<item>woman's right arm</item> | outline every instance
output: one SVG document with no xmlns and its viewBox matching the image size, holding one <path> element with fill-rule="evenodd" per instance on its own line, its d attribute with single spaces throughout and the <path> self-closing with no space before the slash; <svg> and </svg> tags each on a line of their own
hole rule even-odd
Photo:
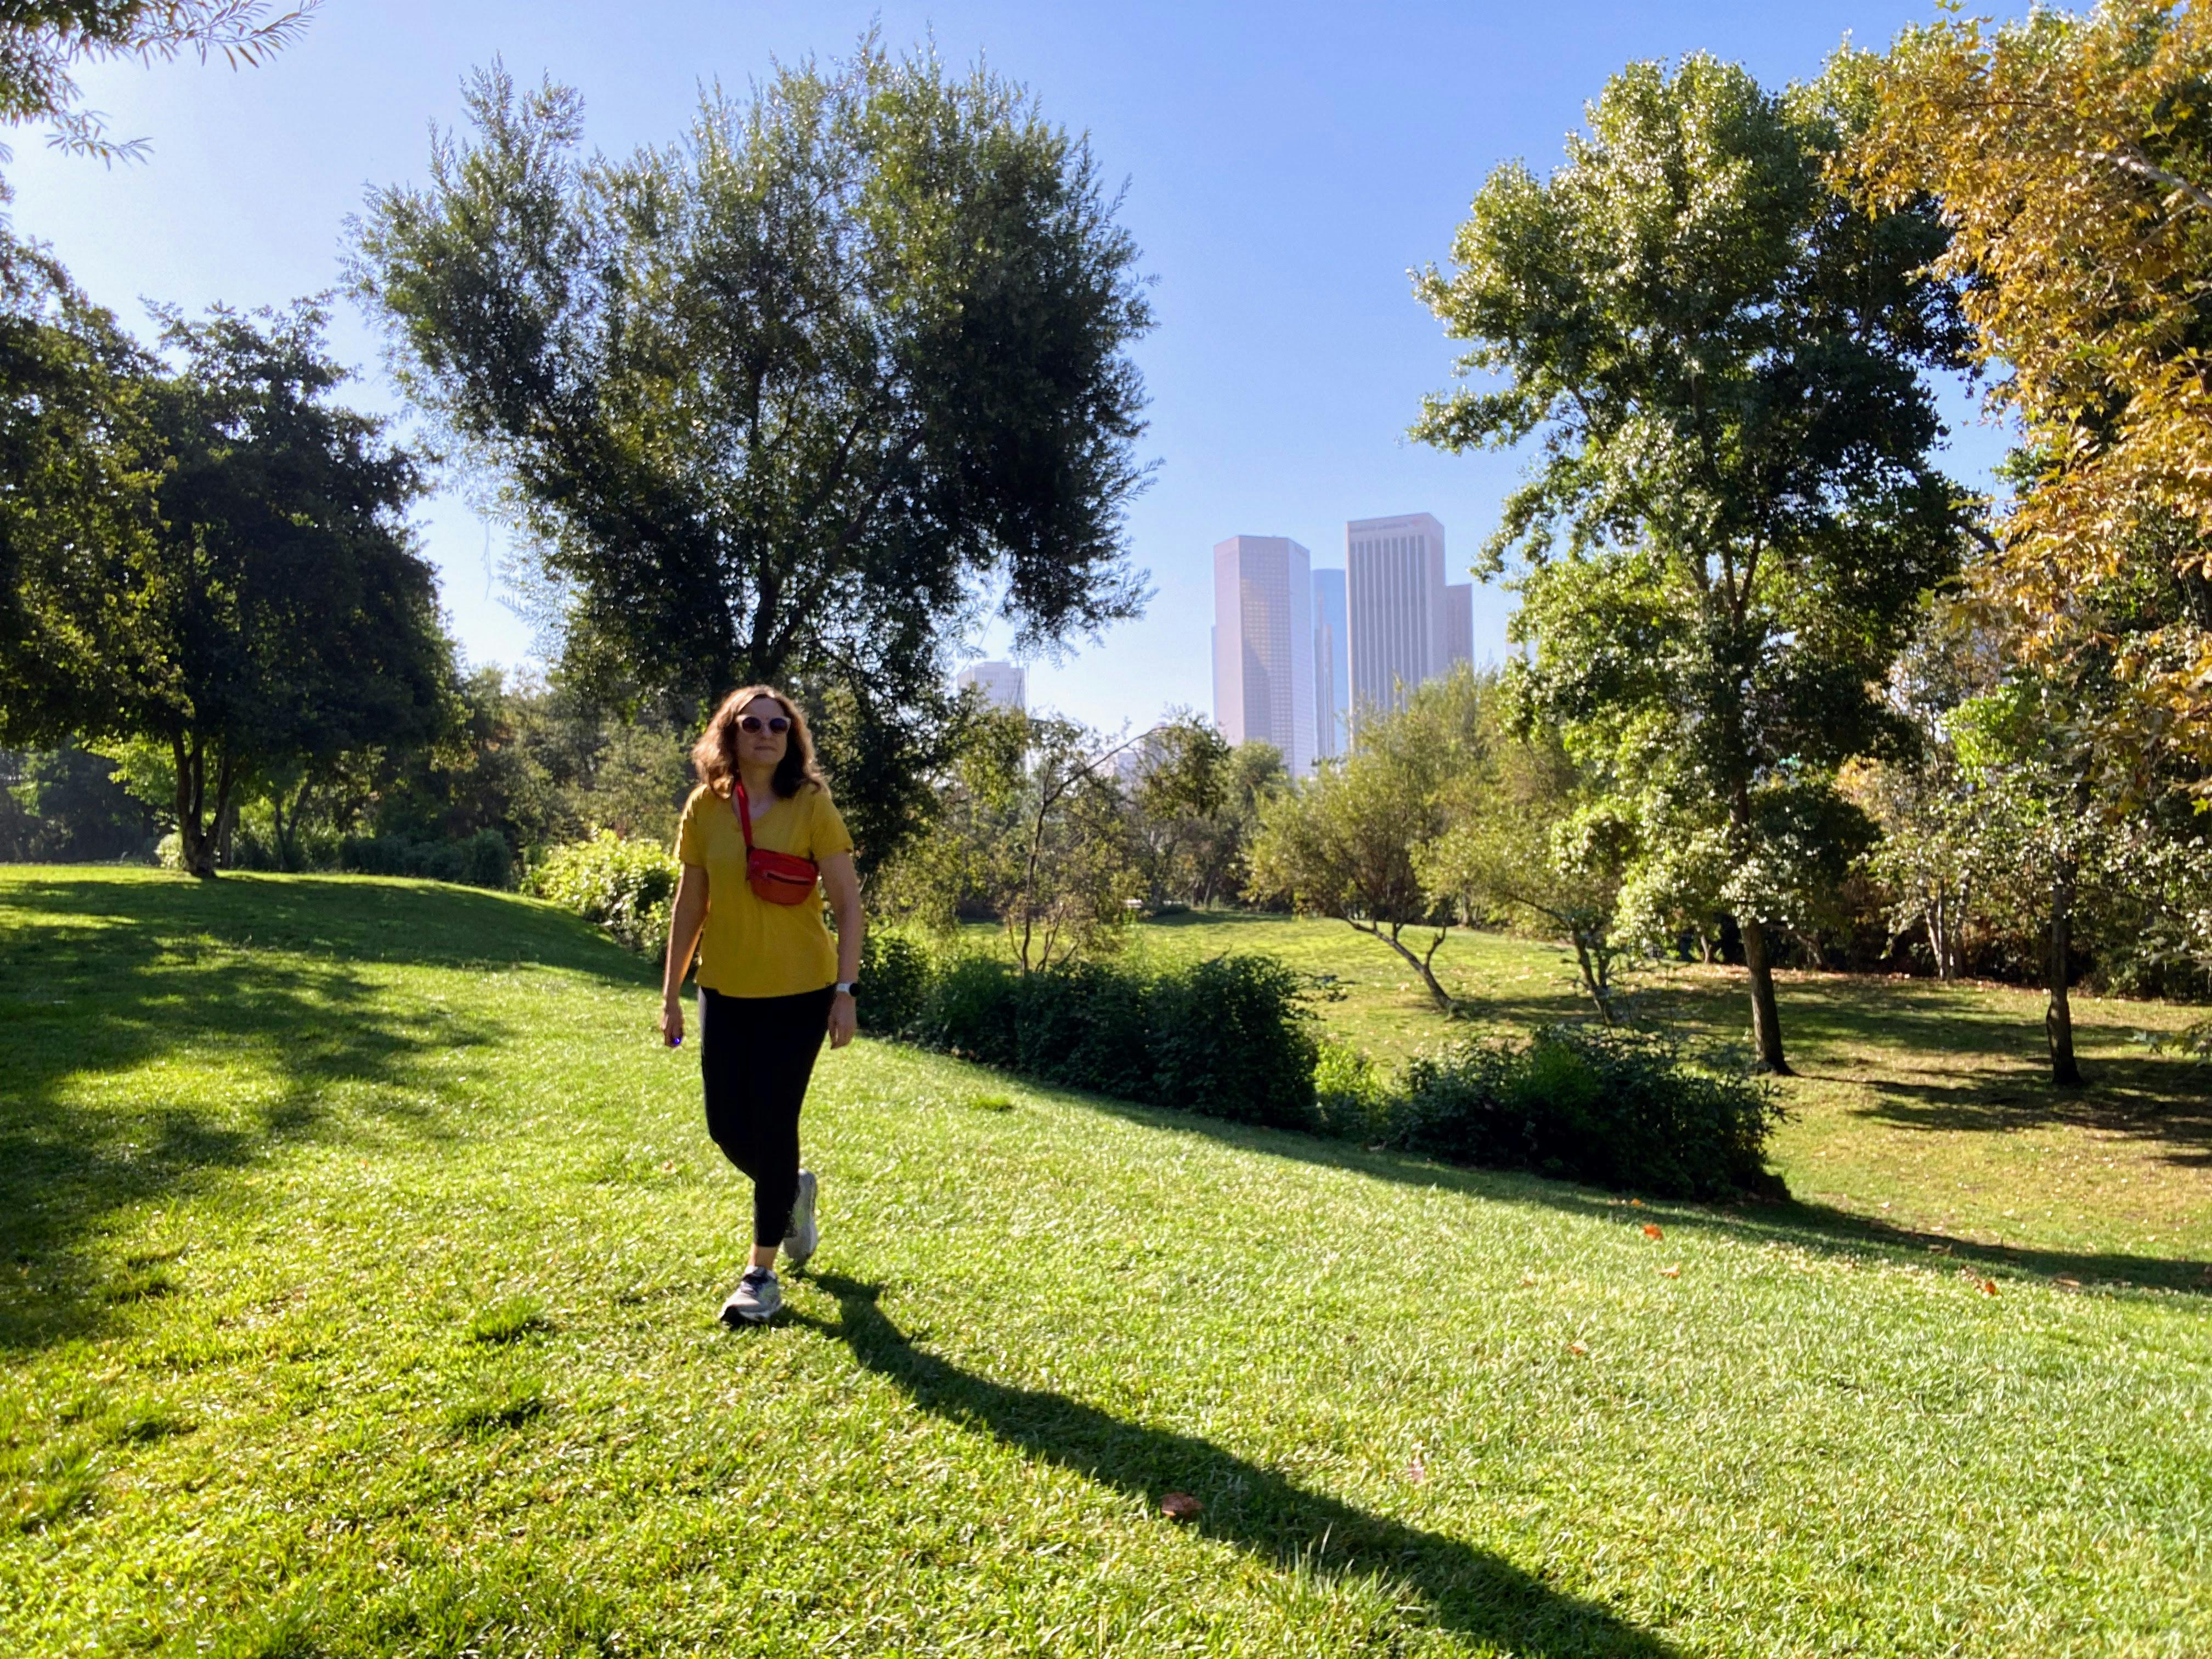
<svg viewBox="0 0 2212 1659">
<path fill-rule="evenodd" d="M 682 1006 L 683 985 L 695 956 L 708 908 L 708 872 L 702 866 L 683 864 L 673 905 L 664 971 L 664 1000 L 660 1024 L 665 1043 L 672 1048 L 681 1042 L 684 1029 Z"/>
</svg>

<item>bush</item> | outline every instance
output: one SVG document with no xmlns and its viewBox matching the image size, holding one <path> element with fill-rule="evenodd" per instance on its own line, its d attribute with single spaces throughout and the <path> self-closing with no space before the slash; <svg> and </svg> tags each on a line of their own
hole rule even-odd
<svg viewBox="0 0 2212 1659">
<path fill-rule="evenodd" d="M 1781 1111 L 1772 1088 L 1748 1073 L 1690 1065 L 1665 1040 L 1650 1035 L 1561 1024 L 1547 1029 L 1521 1045 L 1462 1042 L 1411 1062 L 1388 1112 L 1388 1144 L 1457 1164 L 1506 1168 L 1671 1196 L 1718 1199 L 1742 1191 L 1779 1195 L 1779 1181 L 1763 1167 L 1764 1142 Z"/>
<path fill-rule="evenodd" d="M 1370 1143 L 1389 1138 L 1394 1096 L 1388 1077 L 1366 1054 L 1335 1040 L 1323 1040 L 1320 1044 L 1313 1078 L 1319 1132 L 1340 1139 Z"/>
<path fill-rule="evenodd" d="M 931 962 L 927 950 L 916 940 L 896 932 L 870 931 L 864 938 L 860 969 L 861 992 L 857 1002 L 860 1027 L 873 1035 L 896 1036 L 908 1032 L 921 1015 L 929 988 Z"/>
<path fill-rule="evenodd" d="M 1005 962 L 976 954 L 946 960 L 928 972 L 916 1013 L 902 1030 L 918 1043 L 1052 1084 L 1241 1121 L 1301 1128 L 1316 1127 L 1312 1079 L 1316 1049 L 1298 975 L 1270 958 L 1233 957 L 1152 973 L 1127 964 L 1081 961 L 1023 975 Z"/>
<path fill-rule="evenodd" d="M 504 836 L 488 828 L 460 841 L 418 842 L 395 836 L 347 836 L 338 846 L 338 867 L 349 872 L 419 878 L 500 890 L 510 885 L 512 854 Z"/>
<path fill-rule="evenodd" d="M 1155 1097 L 1162 1103 L 1205 1115 L 1293 1128 L 1317 1127 L 1314 1081 L 1319 1049 L 1305 1001 L 1305 982 L 1297 972 L 1273 957 L 1226 955 L 1158 978 L 1152 988 L 1149 1012 Z"/>
<path fill-rule="evenodd" d="M 526 878 L 526 890 L 574 911 L 611 932 L 626 947 L 650 955 L 664 950 L 680 866 L 670 852 L 656 840 L 624 838 L 603 829 L 591 838 L 556 847 Z"/>
</svg>

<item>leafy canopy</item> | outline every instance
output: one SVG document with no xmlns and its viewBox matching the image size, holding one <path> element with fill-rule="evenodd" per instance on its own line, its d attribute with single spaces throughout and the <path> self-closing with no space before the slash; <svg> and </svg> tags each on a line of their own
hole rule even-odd
<svg viewBox="0 0 2212 1659">
<path fill-rule="evenodd" d="M 2083 17 L 2045 9 L 1998 27 L 1960 18 L 1906 31 L 1871 76 L 1880 113 L 1859 132 L 1838 170 L 1877 209 L 1936 193 L 1952 235 L 1935 269 L 1960 289 L 1980 359 L 1997 369 L 1993 400 L 2025 425 L 2029 475 L 1998 517 L 1996 547 L 1974 570 L 1974 587 L 2031 659 L 2116 655 L 2126 696 L 2102 740 L 2153 765 L 2160 745 L 2212 758 L 2212 592 L 2205 557 L 2212 522 L 2212 325 L 2203 301 L 2212 262 L 2212 8 L 2149 0 L 2112 0 Z M 2140 560 L 2165 576 L 2179 599 L 2165 625 L 2140 632 L 2113 628 L 2087 598 Z"/>
<path fill-rule="evenodd" d="M 1865 116 L 1864 73 L 1847 57 L 1820 82 L 1776 95 L 1737 67 L 1694 55 L 1676 68 L 1635 64 L 1611 79 L 1550 179 L 1513 163 L 1491 175 L 1455 240 L 1451 272 L 1425 271 L 1416 286 L 1454 337 L 1471 343 L 1460 372 L 1484 381 L 1427 400 L 1413 435 L 1450 451 L 1534 444 L 1534 459 L 1484 555 L 1493 574 L 1516 556 L 1522 573 L 1515 637 L 1534 645 L 1522 684 L 1583 752 L 1668 800 L 1678 822 L 1650 844 L 1680 843 L 1703 825 L 1726 826 L 1765 1063 L 1783 1064 L 1763 934 L 1804 863 L 1805 837 L 1838 818 L 1823 775 L 1844 758 L 1899 740 L 1899 726 L 1876 694 L 1920 594 L 1955 570 L 1963 501 L 1929 459 L 1941 431 L 1920 368 L 1958 362 L 1969 341 L 1951 292 L 1924 272 L 1944 243 L 1942 226 L 1917 200 L 1869 218 L 1828 187 L 1822 169 Z"/>
<path fill-rule="evenodd" d="M 694 703 L 744 679 L 789 682 L 823 706 L 824 735 L 864 844 L 898 840 L 949 712 L 942 683 L 952 647 L 993 604 L 1034 650 L 1137 613 L 1144 593 L 1122 549 L 1122 510 L 1144 478 L 1132 454 L 1144 398 L 1127 348 L 1152 324 L 1129 240 L 1085 143 L 1047 123 L 1026 93 L 981 70 L 956 79 L 927 55 L 893 60 L 870 40 L 844 64 L 784 68 L 744 103 L 710 93 L 684 140 L 619 161 L 580 155 L 581 101 L 550 83 L 525 93 L 498 67 L 470 83 L 471 134 L 434 142 L 428 187 L 376 191 L 359 223 L 353 283 L 387 319 L 401 384 L 500 487 L 506 509 L 533 540 L 564 613 L 567 659 L 581 683 L 633 686 Z"/>
</svg>

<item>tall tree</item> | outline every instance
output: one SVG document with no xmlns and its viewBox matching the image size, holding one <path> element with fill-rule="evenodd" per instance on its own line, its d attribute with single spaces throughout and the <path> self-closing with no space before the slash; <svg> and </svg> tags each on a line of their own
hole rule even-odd
<svg viewBox="0 0 2212 1659">
<path fill-rule="evenodd" d="M 1960 288 L 1981 357 L 1997 369 L 1993 401 L 2024 425 L 2029 477 L 1999 514 L 1994 547 L 1972 570 L 1973 590 L 2007 624 L 2012 650 L 2071 675 L 2067 659 L 2114 659 L 2123 692 L 2097 736 L 2107 763 L 2124 757 L 2144 781 L 2169 747 L 2196 760 L 2201 793 L 2212 786 L 2212 437 L 2205 388 L 2212 364 L 2212 321 L 2203 300 L 2212 270 L 2212 6 L 2163 0 L 2108 0 L 2084 16 L 2043 9 L 1999 27 L 1962 17 L 1905 31 L 1878 68 L 1879 115 L 1859 131 L 1844 168 L 1868 202 L 1882 208 L 1934 191 L 1954 234 L 1936 270 Z M 2183 596 L 2162 626 L 2124 640 L 2107 628 L 2109 611 L 2082 599 L 2146 558 Z"/>
<path fill-rule="evenodd" d="M 1639 63 L 1612 78 L 1549 180 L 1512 163 L 1491 174 L 1453 245 L 1451 273 L 1427 270 L 1416 287 L 1453 337 L 1472 343 L 1460 371 L 1499 380 L 1428 399 L 1414 435 L 1451 452 L 1539 442 L 1537 459 L 1485 551 L 1486 574 L 1517 555 L 1524 567 L 1516 637 L 1534 643 L 1528 681 L 1548 714 L 1624 778 L 1649 780 L 1687 811 L 1678 834 L 1715 823 L 1729 839 L 1730 897 L 1745 946 L 1757 1054 L 1766 1070 L 1788 1071 L 1772 979 L 1772 924 L 1782 919 L 1805 835 L 1837 818 L 1829 770 L 1905 736 L 1876 695 L 1920 595 L 1956 568 L 1961 499 L 1929 460 L 1941 429 L 1918 368 L 1957 363 L 1970 341 L 1950 289 L 1924 274 L 1945 239 L 1934 209 L 1917 198 L 1869 217 L 1827 187 L 1822 170 L 1866 116 L 1865 70 L 1846 58 L 1819 84 L 1775 95 L 1736 67 L 1695 55 L 1674 70 Z"/>
<path fill-rule="evenodd" d="M 492 477 L 565 598 L 568 661 L 584 677 L 615 669 L 690 701 L 744 680 L 788 681 L 818 698 L 857 836 L 880 854 L 902 835 L 950 714 L 942 683 L 950 650 L 994 596 L 1025 647 L 1047 647 L 1139 611 L 1143 590 L 1122 550 L 1122 510 L 1144 478 L 1133 456 L 1143 397 L 1127 347 L 1151 325 L 1133 247 L 1085 143 L 1045 122 L 1028 94 L 981 70 L 956 79 L 927 54 L 894 60 L 870 40 L 843 65 L 784 68 L 745 103 L 709 95 L 684 141 L 618 161 L 580 160 L 581 102 L 552 84 L 521 94 L 502 68 L 477 76 L 467 92 L 473 132 L 434 144 L 429 186 L 375 191 L 358 227 L 355 286 L 388 320 L 402 385 Z"/>
<path fill-rule="evenodd" d="M 175 769 L 176 814 L 185 867 L 196 875 L 214 874 L 214 842 L 239 787 L 258 766 L 324 760 L 371 746 L 397 750 L 432 741 L 451 715 L 452 651 L 438 622 L 434 574 L 413 548 L 403 514 L 423 488 L 414 457 L 382 441 L 382 422 L 332 404 L 328 396 L 347 376 L 322 350 L 323 313 L 307 304 L 259 321 L 218 307 L 201 324 L 167 313 L 162 337 L 184 368 L 152 383 L 153 420 L 169 456 L 158 495 L 161 526 L 147 573 L 173 680 L 168 696 L 146 702 L 130 732 L 166 745 Z"/>
</svg>

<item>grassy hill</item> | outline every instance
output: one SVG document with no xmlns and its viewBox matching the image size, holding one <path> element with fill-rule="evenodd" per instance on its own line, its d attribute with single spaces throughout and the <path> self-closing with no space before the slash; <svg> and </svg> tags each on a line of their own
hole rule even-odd
<svg viewBox="0 0 2212 1659">
<path fill-rule="evenodd" d="M 0 1621 L 12 1653 L 361 1654 L 2184 1655 L 2212 1650 L 2212 1304 L 2196 1261 L 2088 1216 L 2034 1249 L 1929 1239 L 1834 1203 L 1732 1212 L 1649 1204 L 1030 1091 L 951 1062 L 866 1042 L 824 1060 L 809 1110 L 810 1161 L 823 1172 L 826 1243 L 779 1327 L 732 1334 L 713 1319 L 741 1259 L 744 1193 L 700 1130 L 694 1055 L 658 1047 L 651 971 L 543 905 L 407 882 L 237 877 L 207 889 L 146 873 L 0 871 Z M 1953 1016 L 1906 997 L 1898 1027 L 1922 1033 Z M 1158 1512 L 1170 1491 L 1205 1504 L 1188 1525 Z M 2043 1207 L 2032 1160 L 2020 1161 L 2018 1208 Z M 1939 1194 L 1947 1170 L 1897 1173 Z"/>
</svg>

